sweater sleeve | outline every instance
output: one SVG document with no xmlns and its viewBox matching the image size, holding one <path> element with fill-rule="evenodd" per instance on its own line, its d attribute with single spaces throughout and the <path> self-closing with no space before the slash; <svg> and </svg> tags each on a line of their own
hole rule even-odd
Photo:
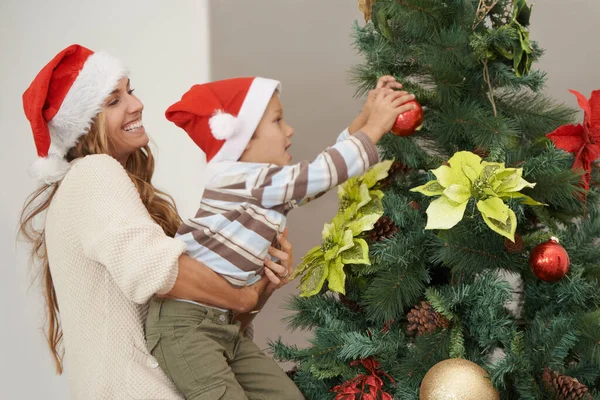
<svg viewBox="0 0 600 400">
<path fill-rule="evenodd" d="M 253 198 L 257 199 L 264 207 L 268 208 L 294 201 L 299 202 L 308 200 L 319 196 L 350 178 L 362 174 L 379 160 L 377 149 L 365 133 L 359 132 L 352 136 L 346 136 L 344 131 L 338 139 L 337 143 L 321 153 L 313 162 L 304 161 L 290 166 L 269 166 L 249 175 L 245 185 Z"/>
<path fill-rule="evenodd" d="M 336 140 L 336 143 L 338 143 L 351 137 L 351 135 L 348 129 L 349 128 L 346 128 L 340 133 Z"/>
<path fill-rule="evenodd" d="M 73 210 L 77 235 L 86 256 L 104 266 L 112 278 L 127 298 L 136 303 L 143 304 L 155 294 L 164 294 L 172 289 L 178 274 L 178 258 L 185 250 L 185 244 L 179 240 L 168 237 L 159 225 L 154 222 L 141 200 L 135 186 L 122 166 L 112 157 L 105 155 L 93 155 L 77 161 L 60 186 L 73 191 Z"/>
</svg>

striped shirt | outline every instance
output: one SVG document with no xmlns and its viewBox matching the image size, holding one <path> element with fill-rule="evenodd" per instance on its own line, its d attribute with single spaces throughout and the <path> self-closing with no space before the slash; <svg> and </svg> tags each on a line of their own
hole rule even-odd
<svg viewBox="0 0 600 400">
<path fill-rule="evenodd" d="M 289 166 L 278 166 L 270 164 L 241 162 L 221 162 L 208 165 L 212 175 L 206 185 L 198 212 L 194 218 L 187 219 L 180 227 L 176 237 L 186 242 L 188 254 L 221 275 L 234 285 L 239 286 L 250 285 L 259 280 L 269 248 L 275 241 L 277 234 L 283 232 L 286 224 L 286 215 L 292 209 L 322 195 L 329 190 L 351 178 L 362 174 L 379 160 L 377 149 L 368 136 L 361 132 L 351 136 L 346 129 L 338 138 L 337 143 L 323 152 L 312 162 L 305 161 Z"/>
</svg>

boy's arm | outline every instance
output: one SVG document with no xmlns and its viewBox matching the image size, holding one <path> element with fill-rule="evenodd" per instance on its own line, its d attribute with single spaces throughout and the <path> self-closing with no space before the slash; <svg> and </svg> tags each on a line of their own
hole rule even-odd
<svg viewBox="0 0 600 400">
<path fill-rule="evenodd" d="M 350 137 L 337 143 L 323 152 L 312 162 L 304 161 L 291 166 L 270 166 L 266 168 L 262 168 L 249 175 L 245 185 L 251 196 L 259 201 L 265 208 L 269 208 L 285 204 L 291 201 L 299 201 L 309 198 L 313 198 L 324 193 L 352 177 L 363 174 L 366 170 L 379 161 L 377 149 L 372 140 L 365 133 L 359 132 Z"/>
<path fill-rule="evenodd" d="M 346 128 L 345 130 L 340 133 L 336 140 L 336 143 L 338 143 L 351 137 L 352 133 L 350 133 L 349 128 Z"/>
<path fill-rule="evenodd" d="M 358 131 L 363 127 L 366 125 L 369 116 L 367 107 L 366 106 L 361 112 L 353 121 L 350 125 L 345 132 L 348 132 L 349 135 L 351 135 Z"/>
</svg>

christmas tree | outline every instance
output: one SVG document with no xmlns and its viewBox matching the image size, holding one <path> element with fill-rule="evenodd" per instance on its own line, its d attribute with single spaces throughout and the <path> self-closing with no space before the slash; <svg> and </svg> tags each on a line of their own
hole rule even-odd
<svg viewBox="0 0 600 400">
<path fill-rule="evenodd" d="M 355 45 L 366 60 L 353 71 L 359 96 L 374 88 L 379 77 L 391 74 L 415 95 L 424 110 L 424 125 L 415 135 L 400 137 L 389 133 L 380 143 L 383 162 L 361 178 L 353 179 L 339 189 L 340 211 L 325 227 L 321 244 L 306 255 L 298 270 L 302 293 L 290 301 L 289 327 L 314 330 L 310 348 L 291 347 L 281 340 L 271 343 L 276 359 L 297 364 L 290 374 L 308 399 L 600 399 L 600 196 L 597 160 L 600 150 L 600 92 L 593 93 L 590 100 L 574 91 L 585 114 L 583 125 L 571 125 L 580 118 L 576 111 L 556 103 L 543 94 L 545 74 L 533 67 L 544 51 L 528 35 L 532 7 L 522 0 L 360 0 L 366 22 L 355 25 Z"/>
</svg>

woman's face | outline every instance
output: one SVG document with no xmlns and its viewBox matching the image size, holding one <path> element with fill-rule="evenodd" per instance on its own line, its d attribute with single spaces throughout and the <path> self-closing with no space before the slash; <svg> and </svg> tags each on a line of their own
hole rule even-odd
<svg viewBox="0 0 600 400">
<path fill-rule="evenodd" d="M 130 82 L 128 78 L 122 78 L 113 92 L 106 98 L 103 108 L 105 119 L 109 145 L 113 156 L 124 165 L 130 155 L 140 148 L 148 144 L 149 140 L 144 128 L 142 121 L 142 117 L 143 105 L 139 99 L 133 95 L 133 89 L 130 88 Z"/>
</svg>

